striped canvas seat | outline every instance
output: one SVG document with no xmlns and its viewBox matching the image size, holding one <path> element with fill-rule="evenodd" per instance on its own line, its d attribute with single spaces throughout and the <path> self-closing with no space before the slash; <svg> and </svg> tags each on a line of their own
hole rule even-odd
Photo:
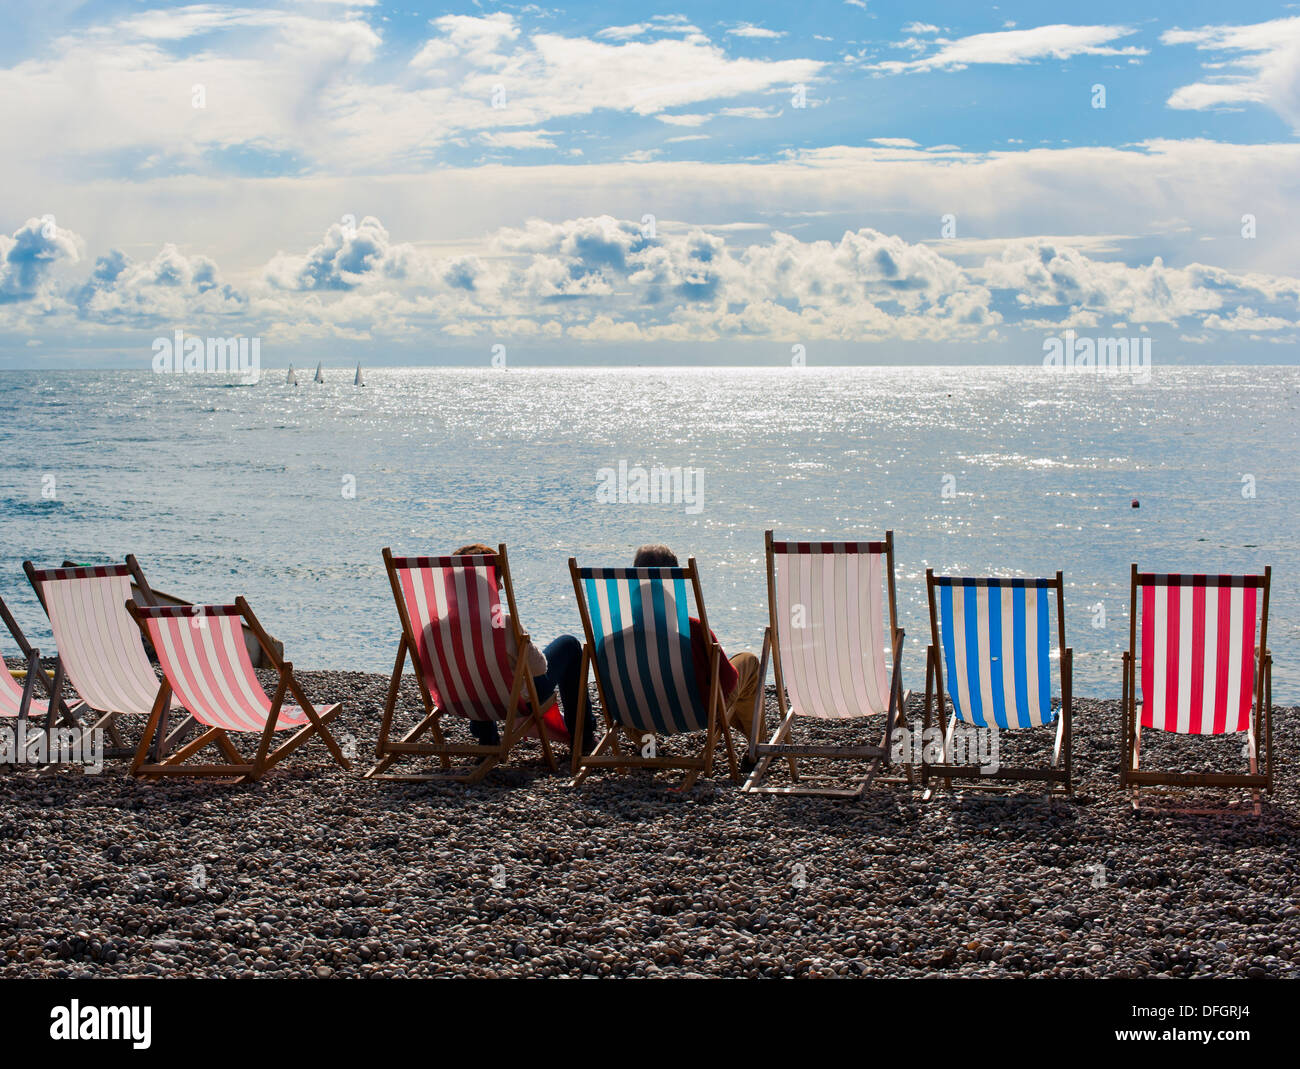
<svg viewBox="0 0 1300 1069">
<path fill-rule="evenodd" d="M 1052 625 L 1048 593 L 1055 585 L 1052 579 L 1015 579 L 934 577 L 939 600 L 939 621 L 949 694 L 957 718 L 978 727 L 995 726 L 1003 730 L 1052 724 L 1050 654 Z"/>
<path fill-rule="evenodd" d="M 578 570 L 590 615 L 597 673 L 604 685 L 604 696 L 615 719 L 633 731 L 666 735 L 705 730 L 709 720 L 707 705 L 701 700 L 691 650 L 687 572 L 679 568 L 583 568 Z"/>
<path fill-rule="evenodd" d="M 26 676 L 21 685 L 0 661 L 0 719 L 24 721 L 26 725 L 28 745 L 36 745 L 42 734 L 53 730 L 61 713 L 67 723 L 75 723 L 61 700 L 54 698 L 62 692 L 64 677 L 63 665 L 57 661 L 52 680 L 45 675 L 40 662 L 40 651 L 30 644 L 5 602 L 0 597 L 0 621 L 16 642 L 21 656 L 25 662 Z M 48 700 L 37 698 L 38 693 L 43 694 Z"/>
<path fill-rule="evenodd" d="M 753 767 L 743 789 L 747 792 L 861 798 L 890 757 L 888 743 L 905 699 L 901 687 L 902 630 L 897 626 L 892 530 L 880 541 L 844 541 L 776 540 L 771 530 L 765 532 L 769 616 L 759 668 L 759 685 L 747 753 Z M 844 740 L 836 745 L 796 741 L 796 718 L 836 721 L 867 717 L 884 717 L 880 729 L 863 741 L 859 727 L 844 727 Z M 770 658 L 774 669 L 779 720 L 768 742 L 762 688 Z M 814 769 L 845 760 L 859 765 L 863 773 L 851 779 L 801 771 L 802 763 L 815 762 Z M 770 772 L 783 764 L 789 771 L 789 785 L 763 785 Z"/>
<path fill-rule="evenodd" d="M 351 766 L 327 726 L 342 710 L 338 703 L 317 707 L 311 702 L 274 644 L 242 597 L 232 605 L 141 606 L 128 600 L 126 610 L 157 653 L 164 675 L 130 771 L 140 777 L 210 777 L 245 782 L 257 780 L 314 736 L 320 738 L 336 762 L 345 770 Z M 178 701 L 201 728 L 196 737 L 175 745 L 181 732 L 168 736 L 167 721 L 170 706 Z M 244 629 L 256 638 L 264 661 L 279 678 L 273 695 L 268 697 L 254 670 Z M 231 735 L 254 733 L 260 736 L 252 756 L 242 756 Z M 220 760 L 192 760 L 210 748 L 219 752 Z M 283 730 L 293 733 L 273 747 L 274 734 Z M 290 695 L 297 704 L 286 703 Z"/>
<path fill-rule="evenodd" d="M 48 615 L 61 661 L 81 701 L 103 713 L 149 714 L 158 691 L 158 680 L 144 648 L 141 635 L 123 606 L 132 597 L 130 564 L 121 565 L 40 569 L 30 568 L 28 573 Z"/>
<path fill-rule="evenodd" d="M 478 783 L 525 737 L 538 737 L 547 765 L 556 770 L 551 741 L 568 741 L 568 733 L 554 692 L 541 696 L 528 669 L 529 637 L 520 627 L 505 544 L 499 545 L 496 554 L 395 557 L 388 547 L 381 551 L 403 630 L 381 720 L 376 749 L 378 760 L 366 778 L 415 782 L 444 781 Z M 391 737 L 407 657 L 413 663 L 425 717 L 397 739 Z M 459 744 L 444 737 L 440 721 L 448 714 L 474 721 L 501 723 L 496 743 Z M 396 761 L 419 756 L 438 757 L 442 770 L 428 773 L 387 772 Z M 452 758 L 473 758 L 473 765 L 452 764 Z"/>
<path fill-rule="evenodd" d="M 890 700 L 891 643 L 886 632 L 884 582 L 887 548 L 886 542 L 772 542 L 776 592 L 775 619 L 780 670 L 792 710 L 798 715 L 833 719 L 885 714 Z"/>
<path fill-rule="evenodd" d="M 721 648 L 710 632 L 695 559 L 690 557 L 686 567 L 580 568 L 572 557 L 568 563 L 585 635 L 577 726 L 581 730 L 588 712 L 587 670 L 593 671 L 606 730 L 588 756 L 575 749 L 572 764 L 575 786 L 582 783 L 593 770 L 677 770 L 684 773 L 679 790 L 689 790 L 701 775 L 711 777 L 716 743 L 723 742 L 733 781 L 739 773 L 720 688 Z M 659 751 L 659 741 L 662 737 L 703 732 L 703 741 L 697 753 Z M 693 652 L 690 600 L 693 596 L 709 675 L 706 681 L 698 677 Z M 629 752 L 619 741 L 620 730 L 630 736 L 634 745 Z"/>
<path fill-rule="evenodd" d="M 1121 768 L 1121 786 L 1130 788 L 1133 808 L 1139 808 L 1141 787 L 1245 788 L 1251 791 L 1254 813 L 1260 813 L 1261 791 L 1273 790 L 1271 707 L 1271 655 L 1267 648 L 1268 607 L 1272 568 L 1266 568 L 1263 575 L 1221 575 L 1139 573 L 1136 563 L 1131 568 L 1130 643 L 1123 660 L 1124 758 Z M 1246 733 L 1245 771 L 1179 771 L 1141 767 L 1141 743 L 1144 728 L 1183 736 L 1217 736 Z"/>
<path fill-rule="evenodd" d="M 19 718 L 25 688 L 17 682 L 7 669 L 0 671 L 0 717 L 9 718 Z M 48 703 L 32 697 L 27 713 L 30 719 L 39 719 L 47 717 L 49 709 Z"/>
<path fill-rule="evenodd" d="M 138 611 L 177 700 L 199 723 L 231 732 L 262 732 L 273 704 L 256 677 L 244 638 L 239 607 L 233 605 L 141 607 Z M 273 730 L 279 731 L 301 727 L 309 722 L 305 713 L 298 707 L 282 704 Z"/>
<path fill-rule="evenodd" d="M 1138 598 L 1141 641 L 1137 651 L 1142 726 L 1183 734 L 1224 734 L 1249 730 L 1256 686 L 1255 646 L 1263 579 L 1259 576 L 1145 574 L 1138 577 Z"/>
<path fill-rule="evenodd" d="M 513 668 L 508 653 L 496 562 L 491 556 L 392 557 L 392 563 L 415 640 L 415 650 L 435 704 L 442 710 L 475 720 L 505 720 L 514 683 Z M 526 695 L 520 694 L 519 706 L 526 706 Z"/>
<path fill-rule="evenodd" d="M 950 787 L 954 779 L 990 792 L 1014 790 L 1022 783 L 1040 784 L 1047 796 L 1072 794 L 1072 651 L 1065 643 L 1063 572 L 1052 578 L 1018 578 L 937 576 L 927 568 L 927 592 L 930 611 L 932 642 L 927 654 L 927 678 L 924 731 L 927 736 L 933 723 L 942 731 L 942 758 L 935 762 L 930 755 L 931 740 L 923 737 L 922 778 L 931 796 L 930 779 L 937 776 Z M 1056 725 L 1050 764 L 1045 767 L 1012 766 L 1002 760 L 998 732 Z M 1059 656 L 1060 708 L 1053 710 L 1052 665 L 1054 647 Z M 944 730 L 945 697 L 951 701 L 951 716 Z M 973 741 L 978 758 L 970 756 Z"/>
</svg>

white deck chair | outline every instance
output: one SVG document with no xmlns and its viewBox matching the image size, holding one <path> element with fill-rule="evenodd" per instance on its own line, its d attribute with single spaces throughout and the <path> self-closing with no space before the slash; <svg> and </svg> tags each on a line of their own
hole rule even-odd
<svg viewBox="0 0 1300 1069">
<path fill-rule="evenodd" d="M 125 564 L 38 569 L 28 560 L 23 567 L 49 619 L 62 664 L 78 698 L 71 711 L 73 716 L 90 711 L 95 717 L 84 731 L 106 730 L 112 743 L 105 756 L 131 756 L 135 751 L 123 743 L 116 719 L 123 715 L 149 716 L 158 693 L 160 684 L 142 642 L 141 633 L 124 606 L 132 598 L 131 583 L 133 578 L 145 599 L 151 599 L 150 588 L 134 556 L 127 556 Z M 173 738 L 190 726 L 189 718 L 174 731 Z"/>
<path fill-rule="evenodd" d="M 892 734 L 906 698 L 901 689 L 901 657 L 905 632 L 897 626 L 892 531 L 878 542 L 777 542 L 769 530 L 765 534 L 770 624 L 765 634 L 749 758 L 755 765 L 743 789 L 750 792 L 860 798 L 883 765 L 889 765 Z M 877 742 L 861 745 L 816 745 L 789 742 L 798 717 L 827 721 L 883 717 L 883 732 Z M 824 786 L 830 778 L 801 776 L 797 763 L 802 759 L 852 760 L 866 763 L 866 771 L 849 786 Z M 773 664 L 781 720 L 769 742 L 761 741 L 766 730 L 763 695 L 769 654 Z M 774 759 L 785 758 L 793 781 L 789 786 L 762 786 Z"/>
</svg>

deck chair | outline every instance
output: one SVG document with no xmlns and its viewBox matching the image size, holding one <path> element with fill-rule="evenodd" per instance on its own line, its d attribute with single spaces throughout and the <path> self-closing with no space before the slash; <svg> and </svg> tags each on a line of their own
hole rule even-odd
<svg viewBox="0 0 1300 1069">
<path fill-rule="evenodd" d="M 701 774 L 710 778 L 719 737 L 725 743 L 732 780 L 738 779 L 735 752 L 724 716 L 719 676 L 722 648 L 711 638 L 694 557 L 685 567 L 615 568 L 582 568 L 570 557 L 570 571 L 585 632 L 576 734 L 580 738 L 589 712 L 588 669 L 594 674 L 606 731 L 587 757 L 574 748 L 572 766 L 575 787 L 597 768 L 631 769 L 636 768 L 681 770 L 685 775 L 678 789 L 689 790 Z M 692 650 L 688 600 L 693 592 L 699 624 L 708 646 L 708 701 L 701 699 Z M 700 751 L 692 756 L 661 755 L 648 738 L 703 731 L 705 738 Z M 621 729 L 632 743 L 632 752 L 624 753 L 617 737 Z"/>
<path fill-rule="evenodd" d="M 24 561 L 24 570 L 49 618 L 61 662 L 77 695 L 70 715 L 90 713 L 97 718 L 82 729 L 88 732 L 105 729 L 113 745 L 105 749 L 105 757 L 133 756 L 136 748 L 125 746 L 117 722 L 122 715 L 148 716 L 158 695 L 159 683 L 137 628 L 123 606 L 132 597 L 131 584 L 133 578 L 145 600 L 152 600 L 149 586 L 134 556 L 128 556 L 124 565 L 82 566 L 39 569 Z M 175 728 L 174 738 L 185 731 L 192 722 L 187 719 Z"/>
<path fill-rule="evenodd" d="M 1131 787 L 1133 808 L 1139 808 L 1139 790 L 1144 786 L 1244 788 L 1250 791 L 1256 816 L 1260 811 L 1260 791 L 1272 791 L 1271 654 L 1266 646 L 1271 566 L 1262 575 L 1194 575 L 1139 573 L 1135 563 L 1131 569 L 1130 648 L 1124 655 L 1123 701 L 1124 721 L 1121 787 Z M 1187 773 L 1140 769 L 1140 746 L 1143 729 L 1183 735 L 1210 736 L 1244 732 L 1248 773 Z M 1258 770 L 1261 740 L 1265 769 Z M 1223 812 L 1219 810 L 1188 809 L 1183 812 Z"/>
<path fill-rule="evenodd" d="M 0 666 L 0 720 L 11 720 L 16 724 L 37 724 L 37 733 L 27 736 L 23 744 L 30 745 L 36 742 L 40 732 L 52 733 L 58 721 L 71 722 L 61 697 L 64 675 L 62 661 L 57 661 L 53 681 L 46 676 L 40 665 L 40 651 L 30 644 L 2 598 L 0 598 L 0 619 L 15 641 L 26 664 L 25 682 L 20 686 L 8 670 Z M 41 700 L 36 697 L 38 689 L 48 700 Z"/>
<path fill-rule="evenodd" d="M 743 789 L 748 792 L 861 798 L 882 766 L 889 764 L 892 735 L 904 704 L 900 671 L 904 632 L 897 626 L 892 530 L 879 542 L 777 542 L 769 529 L 765 536 L 770 623 L 764 635 L 755 721 L 748 753 L 753 768 Z M 883 716 L 883 732 L 878 741 L 867 745 L 814 745 L 789 741 L 799 718 L 827 721 Z M 846 787 L 829 778 L 800 776 L 798 761 L 812 758 L 866 763 L 865 772 Z M 762 741 L 766 730 L 763 695 L 769 655 L 774 668 L 780 721 L 769 742 Z M 774 759 L 785 758 L 792 781 L 790 786 L 763 786 Z M 884 621 L 887 594 L 888 632 Z"/>
<path fill-rule="evenodd" d="M 383 557 L 403 630 L 382 717 L 376 751 L 379 761 L 367 774 L 367 778 L 416 782 L 442 781 L 475 783 L 508 757 L 517 743 L 531 735 L 539 737 L 547 766 L 558 771 L 551 747 L 552 738 L 564 736 L 554 692 L 543 700 L 526 665 L 530 638 L 520 627 L 505 545 L 501 544 L 495 555 L 396 557 L 385 547 Z M 426 715 L 397 741 L 390 738 L 406 657 L 410 656 Z M 498 746 L 448 743 L 442 728 L 445 718 L 498 722 L 500 737 Z M 398 774 L 385 771 L 396 761 L 411 755 L 437 756 L 442 771 L 428 774 Z M 508 656 L 500 588 L 504 588 L 516 656 Z M 453 767 L 452 758 L 473 758 L 473 764 Z M 427 733 L 434 741 L 421 741 Z"/>
<path fill-rule="evenodd" d="M 922 767 L 923 798 L 930 798 L 929 779 L 939 776 L 950 789 L 953 780 L 974 781 L 978 790 L 1013 791 L 1019 783 L 1041 783 L 1048 797 L 1071 794 L 1072 649 L 1065 645 L 1062 572 L 1051 579 L 937 577 L 930 568 L 926 575 L 933 643 L 928 648 Z M 1050 726 L 1057 722 L 1050 766 L 1033 768 L 1001 765 L 1000 760 L 970 761 L 971 742 L 979 731 L 991 731 L 988 758 L 998 754 L 991 746 L 1001 732 Z M 1059 716 L 1051 704 L 1051 591 L 1055 591 L 1057 640 L 1060 657 L 1061 702 Z M 928 760 L 930 726 L 942 724 L 946 693 L 954 710 L 942 735 L 941 760 Z M 955 761 L 956 749 L 963 745 L 967 752 L 965 760 Z"/>
<path fill-rule="evenodd" d="M 338 703 L 316 710 L 294 677 L 292 665 L 283 661 L 242 596 L 232 605 L 142 606 L 130 599 L 124 607 L 158 655 L 163 677 L 130 771 L 133 776 L 147 778 L 170 776 L 229 778 L 241 783 L 255 781 L 314 736 L 319 735 L 336 762 L 347 770 L 351 765 L 326 727 L 342 709 Z M 166 748 L 167 718 L 174 698 L 203 728 L 197 737 L 174 750 Z M 269 699 L 255 674 L 243 635 L 245 623 L 257 636 L 279 682 Z M 259 745 L 251 759 L 242 755 L 230 739 L 231 734 L 256 733 Z M 226 760 L 192 764 L 185 762 L 212 744 Z M 272 750 L 274 733 L 289 730 L 294 733 Z M 286 693 L 291 694 L 298 705 L 285 704 Z"/>
</svg>

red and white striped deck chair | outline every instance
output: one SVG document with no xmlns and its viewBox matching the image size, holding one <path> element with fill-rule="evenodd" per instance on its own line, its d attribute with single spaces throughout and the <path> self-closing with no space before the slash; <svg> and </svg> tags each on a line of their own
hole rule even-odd
<svg viewBox="0 0 1300 1069">
<path fill-rule="evenodd" d="M 424 557 L 394 557 L 388 547 L 382 553 L 401 623 L 402 633 L 380 727 L 376 753 L 379 759 L 366 778 L 419 782 L 440 781 L 476 783 L 506 758 L 521 738 L 538 736 L 547 765 L 557 771 L 550 741 L 567 738 L 554 693 L 542 698 L 527 667 L 530 638 L 520 627 L 505 544 L 494 554 Z M 397 741 L 390 738 L 406 657 L 410 656 L 426 714 Z M 499 745 L 451 744 L 442 731 L 446 716 L 501 724 Z M 385 771 L 397 760 L 420 755 L 437 757 L 442 771 L 422 774 L 398 774 Z M 453 766 L 452 758 L 474 758 L 474 764 Z M 515 656 L 507 651 L 507 627 L 514 642 Z"/>
<path fill-rule="evenodd" d="M 1123 707 L 1126 715 L 1120 785 L 1130 787 L 1135 809 L 1143 786 L 1248 788 L 1258 815 L 1261 790 L 1272 791 L 1271 655 L 1266 646 L 1271 566 L 1261 575 L 1202 575 L 1139 573 L 1135 563 L 1131 570 L 1130 647 L 1124 656 Z M 1179 735 L 1209 736 L 1244 733 L 1247 773 L 1187 773 L 1140 769 L 1140 746 L 1143 729 Z M 1262 742 L 1264 771 L 1258 768 Z"/>
<path fill-rule="evenodd" d="M 53 682 L 41 670 L 39 650 L 30 644 L 4 601 L 0 598 L 0 618 L 17 644 L 26 664 L 26 674 L 24 684 L 20 686 L 7 669 L 0 668 L 0 724 L 10 720 L 15 724 L 30 724 L 41 721 L 36 732 L 28 736 L 26 744 L 34 743 L 41 731 L 52 732 L 61 710 L 66 721 L 68 716 L 62 700 L 55 697 L 61 693 L 64 673 L 61 662 L 57 662 Z M 41 700 L 36 697 L 38 687 L 48 700 Z"/>
<path fill-rule="evenodd" d="M 85 731 L 106 730 L 113 745 L 105 750 L 106 756 L 130 756 L 135 750 L 124 746 L 117 722 L 119 715 L 148 716 L 158 695 L 159 682 L 137 629 L 124 606 L 132 596 L 131 584 L 134 579 L 144 598 L 151 599 L 150 588 L 134 556 L 127 556 L 125 564 L 102 566 L 73 566 L 39 569 L 24 561 L 24 569 L 49 619 L 62 666 L 79 699 L 72 707 L 72 716 L 88 710 L 98 715 Z M 175 730 L 186 730 L 188 721 Z"/>
<path fill-rule="evenodd" d="M 860 798 L 882 766 L 890 763 L 890 740 L 906 699 L 901 686 L 901 658 L 905 633 L 897 625 L 892 530 L 877 542 L 776 541 L 769 529 L 765 537 L 770 622 L 764 636 L 757 706 L 748 756 L 755 765 L 743 789 L 750 792 Z M 857 718 L 881 718 L 882 732 L 875 741 L 864 744 L 821 745 L 789 741 L 798 718 L 828 723 Z M 866 765 L 865 772 L 846 787 L 841 778 L 801 775 L 798 762 L 808 759 L 850 760 Z M 780 723 L 768 742 L 762 695 L 769 655 L 774 668 Z M 792 778 L 789 786 L 763 786 L 774 759 L 784 758 Z"/>
<path fill-rule="evenodd" d="M 283 661 L 242 596 L 233 605 L 139 606 L 131 599 L 125 608 L 157 652 L 164 676 L 131 768 L 132 775 L 144 778 L 171 776 L 232 778 L 237 782 L 254 781 L 317 734 L 343 769 L 352 767 L 326 726 L 342 709 L 338 703 L 315 709 L 294 676 L 291 664 Z M 174 696 L 203 729 L 197 737 L 171 752 L 161 742 L 150 756 L 150 739 L 164 739 L 165 718 Z M 270 664 L 279 677 L 275 692 L 268 698 L 253 669 L 243 631 L 245 623 L 257 637 Z M 257 734 L 259 743 L 252 758 L 242 756 L 230 738 L 231 734 Z M 226 760 L 188 765 L 188 760 L 212 744 Z M 271 750 L 275 732 L 292 731 L 291 736 Z M 298 705 L 285 704 L 286 694 L 291 694 Z"/>
</svg>

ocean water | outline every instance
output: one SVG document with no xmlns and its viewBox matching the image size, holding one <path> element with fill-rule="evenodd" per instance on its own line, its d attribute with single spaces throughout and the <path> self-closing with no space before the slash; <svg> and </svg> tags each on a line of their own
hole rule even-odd
<svg viewBox="0 0 1300 1069">
<path fill-rule="evenodd" d="M 1300 701 L 1300 370 L 1293 368 L 1156 368 L 1150 381 L 1019 368 L 792 368 L 788 369 L 367 369 L 365 389 L 352 386 L 352 369 L 332 368 L 324 385 L 285 386 L 283 370 L 267 370 L 255 387 L 218 377 L 127 372 L 0 372 L 0 590 L 35 643 L 52 649 L 48 625 L 20 569 L 22 560 L 110 562 L 134 551 L 154 586 L 194 601 L 221 601 L 243 593 L 297 666 L 390 671 L 399 629 L 379 550 L 387 545 L 400 554 L 449 552 L 466 541 L 508 542 L 523 624 L 538 641 L 581 629 L 566 562 L 627 565 L 637 544 L 662 541 L 699 560 L 709 620 L 727 650 L 758 649 L 767 619 L 763 536 L 872 539 L 895 530 L 899 613 L 907 634 L 906 685 L 922 688 L 928 634 L 924 569 L 969 574 L 1066 574 L 1067 640 L 1075 651 L 1075 692 L 1117 698 L 1127 634 L 1129 564 L 1160 571 L 1274 571 L 1269 641 L 1275 657 L 1275 701 Z M 620 464 L 698 469 L 696 503 L 602 502 L 602 471 Z"/>
</svg>

